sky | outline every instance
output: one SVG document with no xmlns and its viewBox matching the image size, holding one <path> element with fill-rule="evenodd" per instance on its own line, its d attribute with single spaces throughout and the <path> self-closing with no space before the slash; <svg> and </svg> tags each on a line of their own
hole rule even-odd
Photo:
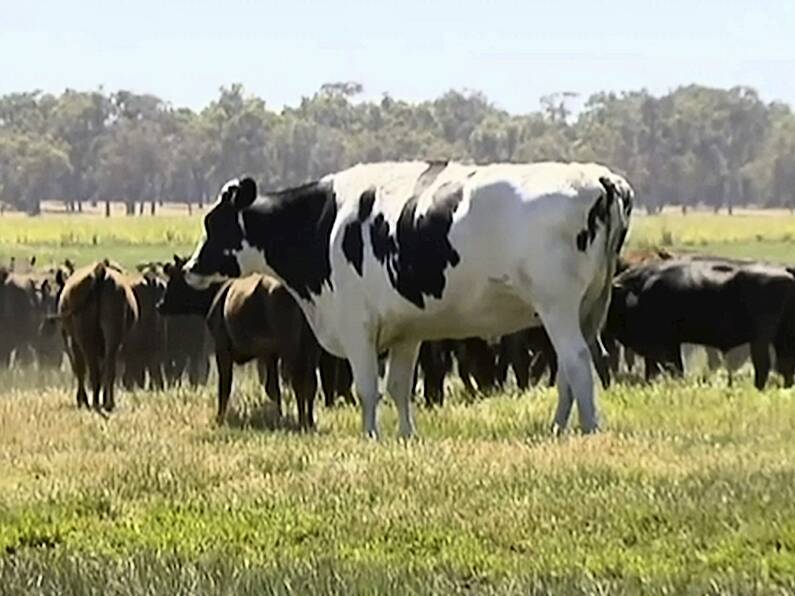
<svg viewBox="0 0 795 596">
<path fill-rule="evenodd" d="M 646 89 L 658 95 L 690 82 L 725 88 L 740 84 L 755 87 L 766 101 L 779 100 L 795 105 L 795 0 L 672 0 L 652 2 L 645 0 L 478 0 L 343 0 L 222 0 L 0 0 L 0 94 L 37 89 L 58 94 L 66 88 L 118 90 L 153 93 L 177 106 L 200 108 L 218 96 L 220 86 L 239 82 L 274 109 L 297 104 L 303 96 L 310 96 L 326 81 L 356 81 L 363 84 L 365 100 L 385 94 L 413 101 L 435 98 L 450 89 L 474 89 L 483 91 L 494 104 L 517 114 L 538 109 L 540 96 L 557 92 L 573 92 L 585 97 L 593 92 Z"/>
</svg>

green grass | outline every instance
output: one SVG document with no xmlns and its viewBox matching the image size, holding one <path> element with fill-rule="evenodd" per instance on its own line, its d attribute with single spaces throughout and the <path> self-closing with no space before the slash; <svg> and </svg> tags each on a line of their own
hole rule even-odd
<svg viewBox="0 0 795 596">
<path fill-rule="evenodd" d="M 126 267 L 134 267 L 137 263 L 168 259 L 175 253 L 186 255 L 192 252 L 201 232 L 201 213 L 192 214 L 128 217 L 118 216 L 108 219 L 101 216 L 48 215 L 34 218 L 13 215 L 0 217 L 0 263 L 7 262 L 12 255 L 22 262 L 35 255 L 42 266 L 60 262 L 67 258 L 79 264 L 109 256 Z M 665 246 L 676 250 L 734 257 L 754 258 L 790 263 L 795 252 L 795 216 L 782 212 L 740 212 L 732 216 L 693 212 L 687 215 L 668 213 L 651 217 L 640 214 L 634 217 L 629 246 Z"/>
<path fill-rule="evenodd" d="M 99 216 L 48 215 L 40 217 L 7 216 L 0 218 L 0 262 L 7 262 L 12 255 L 19 261 L 26 261 L 35 255 L 40 266 L 59 263 L 68 258 L 80 265 L 109 256 L 124 266 L 133 267 L 140 262 L 169 259 L 174 252 L 184 255 L 192 252 L 201 233 L 201 215 L 181 215 L 172 215 L 106 218 Z"/>
<path fill-rule="evenodd" d="M 2 384 L 22 387 L 0 395 L 0 554 L 1 591 L 21 593 L 109 593 L 139 594 L 179 585 L 184 592 L 256 593 L 265 585 L 274 593 L 334 593 L 543 592 L 732 591 L 782 592 L 795 590 L 795 404 L 789 391 L 774 389 L 760 395 L 746 378 L 730 391 L 720 379 L 711 385 L 669 382 L 647 387 L 620 385 L 601 396 L 607 430 L 598 436 L 551 438 L 547 431 L 556 399 L 549 389 L 502 396 L 467 405 L 456 398 L 442 410 L 417 412 L 422 439 L 407 443 L 395 440 L 396 414 L 388 401 L 382 409 L 383 442 L 375 444 L 360 440 L 357 409 L 318 410 L 319 431 L 311 436 L 268 429 L 252 374 L 240 380 L 232 426 L 213 427 L 214 391 L 122 394 L 120 410 L 108 419 L 76 410 L 60 376 L 31 379 L 18 372 Z"/>
</svg>

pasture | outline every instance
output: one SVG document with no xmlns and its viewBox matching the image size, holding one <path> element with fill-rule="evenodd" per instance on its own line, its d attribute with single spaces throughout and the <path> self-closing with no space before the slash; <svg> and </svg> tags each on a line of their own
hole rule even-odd
<svg viewBox="0 0 795 596">
<path fill-rule="evenodd" d="M 774 386 L 757 393 L 746 373 L 729 389 L 724 375 L 643 385 L 627 381 L 600 393 L 605 431 L 596 436 L 552 438 L 547 430 L 556 403 L 553 390 L 538 388 L 468 402 L 455 382 L 447 406 L 432 411 L 416 408 L 421 439 L 406 443 L 395 440 L 396 414 L 389 401 L 382 410 L 383 441 L 376 445 L 359 439 L 359 409 L 344 407 L 327 410 L 317 401 L 318 432 L 308 436 L 294 432 L 292 419 L 276 424 L 251 371 L 237 377 L 230 424 L 214 427 L 215 379 L 203 390 L 176 389 L 161 393 L 120 391 L 118 411 L 107 418 L 75 409 L 71 376 L 16 370 L 0 375 L 0 594 L 309 593 L 484 594 L 573 593 L 792 593 L 795 589 L 795 402 L 791 392 Z M 200 218 L 171 215 L 107 219 L 91 216 L 0 217 L 0 262 L 37 255 L 40 264 L 71 258 L 80 264 L 105 255 L 127 266 L 190 251 L 200 231 Z M 795 246 L 795 216 L 740 212 L 732 217 L 698 213 L 636 217 L 630 243 L 791 262 Z"/>
</svg>

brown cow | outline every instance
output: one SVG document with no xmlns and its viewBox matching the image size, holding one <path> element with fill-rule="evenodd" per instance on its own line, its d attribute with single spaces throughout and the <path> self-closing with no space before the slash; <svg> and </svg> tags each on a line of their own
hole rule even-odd
<svg viewBox="0 0 795 596">
<path fill-rule="evenodd" d="M 125 389 L 145 388 L 148 373 L 150 389 L 160 390 L 164 389 L 163 372 L 163 357 L 165 338 L 165 327 L 163 319 L 155 308 L 164 291 L 164 283 L 156 278 L 154 274 L 128 276 L 128 282 L 135 297 L 138 309 L 138 319 L 130 331 L 122 348 L 121 357 L 124 367 L 122 378 Z"/>
<path fill-rule="evenodd" d="M 61 289 L 57 317 L 60 321 L 63 337 L 72 367 L 78 383 L 77 394 L 77 407 L 88 406 L 88 400 L 85 388 L 85 377 L 87 371 L 93 395 L 93 408 L 100 409 L 100 392 L 105 411 L 111 411 L 115 406 L 114 393 L 117 359 L 123 343 L 138 318 L 138 306 L 131 285 L 120 269 L 104 260 L 78 269 L 67 279 L 59 272 L 57 282 Z"/>
<path fill-rule="evenodd" d="M 205 385 L 209 376 L 210 336 L 202 316 L 194 315 L 176 315 L 165 317 L 156 312 L 155 305 L 162 297 L 167 280 L 164 270 L 167 265 L 156 261 L 138 264 L 137 269 L 149 283 L 152 296 L 147 298 L 154 314 L 148 326 L 157 328 L 149 334 L 158 338 L 156 354 L 164 383 L 170 386 L 180 385 L 186 375 L 190 386 Z M 150 366 L 155 367 L 154 362 L 150 362 Z"/>
<path fill-rule="evenodd" d="M 285 374 L 295 393 L 298 406 L 299 425 L 304 431 L 314 427 L 313 405 L 317 384 L 316 370 L 319 356 L 319 346 L 300 309 L 285 287 L 273 278 L 257 275 L 214 284 L 204 290 L 195 290 L 185 282 L 182 270 L 183 261 L 175 256 L 175 263 L 166 267 L 168 280 L 165 293 L 157 309 L 165 315 L 178 314 L 204 314 L 215 343 L 215 355 L 219 378 L 217 419 L 220 424 L 225 418 L 231 391 L 234 364 L 240 364 L 260 358 L 268 367 L 270 397 L 275 400 L 281 413 L 281 401 L 275 362 L 280 358 Z"/>
<path fill-rule="evenodd" d="M 14 354 L 16 363 L 31 363 L 33 355 L 33 341 L 37 330 L 35 288 L 30 280 L 24 276 L 3 267 L 0 271 L 0 367 L 4 368 L 9 366 L 12 354 Z"/>
</svg>

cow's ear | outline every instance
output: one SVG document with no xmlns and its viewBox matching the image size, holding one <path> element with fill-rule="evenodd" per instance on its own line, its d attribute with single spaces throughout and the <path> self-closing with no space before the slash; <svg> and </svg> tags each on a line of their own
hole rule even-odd
<svg viewBox="0 0 795 596">
<path fill-rule="evenodd" d="M 250 177 L 246 177 L 239 181 L 238 189 L 233 198 L 233 204 L 236 210 L 240 211 L 249 207 L 253 203 L 257 196 L 257 191 L 256 182 Z"/>
</svg>

